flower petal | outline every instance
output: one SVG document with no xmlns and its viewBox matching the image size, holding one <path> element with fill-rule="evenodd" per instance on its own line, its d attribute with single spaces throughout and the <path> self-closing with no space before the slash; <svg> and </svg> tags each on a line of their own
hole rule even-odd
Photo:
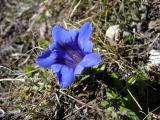
<svg viewBox="0 0 160 120">
<path fill-rule="evenodd" d="M 48 67 L 52 65 L 54 63 L 55 63 L 57 55 L 51 51 L 49 50 L 44 51 L 38 58 L 37 57 L 36 63 L 42 67 Z"/>
<path fill-rule="evenodd" d="M 74 62 L 73 58 L 71 58 L 67 52 L 67 49 L 64 49 L 59 47 L 56 43 L 53 43 L 49 45 L 49 49 L 57 53 L 57 63 L 55 64 L 65 64 L 71 66 L 75 63 Z M 74 54 L 74 51 L 70 51 L 69 50 L 70 54 Z M 63 47 L 65 48 L 67 46 L 69 46 L 67 45 L 65 46 Z M 72 47 L 73 49 L 73 46 Z"/>
<path fill-rule="evenodd" d="M 72 40 L 73 41 L 69 43 L 68 46 L 72 48 L 73 49 L 78 49 L 78 41 L 77 43 L 79 31 L 75 28 L 74 28 L 70 30 L 69 31 L 70 35 Z"/>
<path fill-rule="evenodd" d="M 59 25 L 57 25 L 53 27 L 52 32 L 52 36 L 57 43 L 63 46 L 64 44 L 72 42 L 71 36 L 68 30 L 63 27 Z"/>
<path fill-rule="evenodd" d="M 51 65 L 52 72 L 56 73 L 60 71 L 62 67 L 62 65 L 60 64 L 55 64 Z"/>
<path fill-rule="evenodd" d="M 93 30 L 92 25 L 92 23 L 88 22 L 87 22 L 85 23 L 84 23 L 80 29 L 78 39 L 78 43 L 82 51 L 86 52 L 90 52 L 93 46 L 91 41 L 89 41 L 92 33 L 92 28 Z"/>
<path fill-rule="evenodd" d="M 84 43 L 89 40 L 92 33 L 92 23 L 88 22 L 87 22 L 83 24 L 80 29 L 79 34 L 79 38 L 77 39 L 82 40 L 80 41 Z"/>
<path fill-rule="evenodd" d="M 69 67 L 65 65 L 63 65 L 61 69 L 57 74 L 58 78 L 59 78 L 59 82 L 62 87 L 62 88 L 66 88 L 67 87 L 74 82 L 74 69 Z"/>
<path fill-rule="evenodd" d="M 78 35 L 79 31 L 75 28 L 74 28 L 70 30 L 69 29 L 70 36 L 71 34 L 72 41 L 77 40 L 78 39 Z"/>
<path fill-rule="evenodd" d="M 55 41 L 53 44 L 52 42 L 49 46 L 49 50 L 53 51 L 54 50 L 60 50 L 61 49 Z"/>
<path fill-rule="evenodd" d="M 92 54 L 87 54 L 82 60 L 79 64 L 80 64 L 85 67 L 89 67 L 94 66 L 100 63 L 101 62 L 101 58 L 99 54 L 95 53 L 90 53 Z"/>
<path fill-rule="evenodd" d="M 75 69 L 74 74 L 74 75 L 81 74 L 81 73 L 84 69 L 84 67 L 80 64 L 78 64 Z"/>
<path fill-rule="evenodd" d="M 85 48 L 84 46 L 83 52 L 87 54 L 92 53 L 93 52 L 92 48 L 93 50 L 93 43 L 90 41 L 89 41 L 85 43 Z"/>
</svg>

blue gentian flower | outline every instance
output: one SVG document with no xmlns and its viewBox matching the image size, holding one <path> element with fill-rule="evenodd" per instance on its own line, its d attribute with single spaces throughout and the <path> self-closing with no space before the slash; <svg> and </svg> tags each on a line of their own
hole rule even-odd
<svg viewBox="0 0 160 120">
<path fill-rule="evenodd" d="M 89 40 L 92 34 L 92 23 L 88 22 L 85 22 L 81 27 L 79 31 L 75 28 L 68 30 L 63 27 L 59 25 L 54 26 L 52 30 L 52 36 L 54 40 L 54 42 L 50 44 L 47 50 L 46 50 L 37 58 L 36 63 L 42 67 L 49 67 L 51 66 L 52 71 L 57 74 L 58 79 L 60 84 L 62 88 L 66 88 L 67 87 L 74 82 L 75 78 L 75 75 L 79 74 L 86 68 L 97 65 L 101 62 L 101 58 L 99 54 L 95 53 L 92 51 L 93 47 L 93 43 Z"/>
</svg>

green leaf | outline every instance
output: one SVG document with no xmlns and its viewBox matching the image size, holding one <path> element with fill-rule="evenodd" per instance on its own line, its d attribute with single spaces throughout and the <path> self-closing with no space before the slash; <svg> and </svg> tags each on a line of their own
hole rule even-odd
<svg viewBox="0 0 160 120">
<path fill-rule="evenodd" d="M 26 65 L 28 66 L 24 66 L 26 67 L 24 68 L 26 72 L 30 72 L 36 69 L 35 67 L 31 65 Z M 27 74 L 27 77 L 32 77 L 32 75 L 34 74 L 31 73 Z"/>
<path fill-rule="evenodd" d="M 45 48 L 47 48 L 49 43 L 46 39 L 41 39 L 39 43 L 40 45 L 40 47 Z"/>
<path fill-rule="evenodd" d="M 129 84 L 132 85 L 136 82 L 136 78 L 133 74 L 132 76 L 129 76 L 128 81 Z"/>
<path fill-rule="evenodd" d="M 145 80 L 149 79 L 149 77 L 147 73 L 142 69 L 139 68 L 137 71 L 137 78 L 138 76 L 140 80 Z"/>
<path fill-rule="evenodd" d="M 138 116 L 137 116 L 135 112 L 129 109 L 127 109 L 127 117 L 131 120 L 140 120 Z"/>
<path fill-rule="evenodd" d="M 107 97 L 111 99 L 117 99 L 118 95 L 119 94 L 113 91 L 108 91 L 107 93 Z"/>
<path fill-rule="evenodd" d="M 105 107 L 110 103 L 106 100 L 102 100 L 100 103 L 101 108 L 102 107 Z"/>
<path fill-rule="evenodd" d="M 119 78 L 117 74 L 118 73 L 112 72 L 111 75 L 112 78 L 118 79 Z"/>
</svg>

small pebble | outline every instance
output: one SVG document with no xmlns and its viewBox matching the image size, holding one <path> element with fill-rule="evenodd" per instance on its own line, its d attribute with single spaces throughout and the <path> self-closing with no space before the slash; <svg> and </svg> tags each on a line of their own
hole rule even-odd
<svg viewBox="0 0 160 120">
<path fill-rule="evenodd" d="M 0 109 L 0 119 L 4 117 L 5 113 L 3 109 Z"/>
</svg>

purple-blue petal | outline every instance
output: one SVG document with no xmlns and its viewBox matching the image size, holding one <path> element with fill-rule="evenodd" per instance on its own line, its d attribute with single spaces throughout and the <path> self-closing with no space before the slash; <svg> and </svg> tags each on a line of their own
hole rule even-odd
<svg viewBox="0 0 160 120">
<path fill-rule="evenodd" d="M 83 48 L 83 52 L 86 54 L 92 53 L 93 51 L 93 43 L 90 41 L 89 41 L 85 43 L 85 47 Z"/>
<path fill-rule="evenodd" d="M 55 64 L 65 64 L 71 66 L 75 64 L 73 59 L 74 58 L 70 57 L 69 52 L 71 55 L 74 54 L 74 51 L 68 50 L 70 49 L 65 48 L 65 45 L 64 48 L 59 46 L 55 43 L 53 43 L 49 45 L 49 49 L 57 53 L 57 63 Z M 73 49 L 73 46 L 72 47 Z"/>
<path fill-rule="evenodd" d="M 55 64 L 51 65 L 52 72 L 56 73 L 60 71 L 62 67 L 62 65 L 60 64 Z"/>
<path fill-rule="evenodd" d="M 74 29 L 69 30 L 70 35 L 72 40 L 73 41 L 69 43 L 69 46 L 73 48 L 74 49 L 78 49 L 79 48 L 78 45 L 78 36 L 79 32 L 76 28 L 72 28 Z"/>
<path fill-rule="evenodd" d="M 91 50 L 93 46 L 91 41 L 90 43 L 90 38 L 92 34 L 92 28 L 93 30 L 92 25 L 92 23 L 88 22 L 84 23 L 80 29 L 78 39 L 78 43 L 82 51 L 90 53 L 88 52 L 92 51 Z M 89 50 L 88 48 L 89 46 Z"/>
<path fill-rule="evenodd" d="M 49 50 L 53 51 L 54 50 L 60 50 L 60 49 L 59 45 L 55 42 L 53 44 L 52 42 L 49 46 Z"/>
<path fill-rule="evenodd" d="M 63 65 L 61 69 L 57 74 L 59 81 L 60 84 L 62 88 L 65 88 L 72 84 L 74 81 L 74 77 L 75 79 L 74 74 L 74 69 L 69 67 L 65 65 Z"/>
<path fill-rule="evenodd" d="M 78 36 L 79 32 L 76 28 L 72 28 L 74 29 L 69 30 L 69 32 L 73 41 L 73 42 L 77 42 L 78 41 L 74 41 L 78 39 Z"/>
<path fill-rule="evenodd" d="M 80 64 L 85 67 L 89 67 L 94 66 L 100 63 L 101 62 L 101 58 L 99 54 L 95 53 L 90 53 L 92 54 L 87 54 L 82 60 L 79 64 Z"/>
<path fill-rule="evenodd" d="M 69 31 L 70 30 L 65 29 L 63 26 L 57 25 L 53 27 L 52 32 L 52 37 L 54 38 L 55 42 L 61 45 L 62 46 L 66 44 L 67 43 L 73 42 L 72 41 L 71 37 Z"/>
<path fill-rule="evenodd" d="M 36 60 L 36 63 L 42 67 L 48 67 L 55 63 L 56 61 L 57 55 L 51 51 L 49 50 L 44 51 Z"/>
<path fill-rule="evenodd" d="M 74 74 L 74 75 L 81 74 L 84 69 L 84 68 L 85 67 L 80 64 L 78 64 L 75 69 Z"/>
<path fill-rule="evenodd" d="M 84 42 L 84 43 L 89 40 L 90 40 L 90 39 L 92 32 L 92 28 L 93 30 L 92 25 L 92 23 L 88 22 L 87 22 L 83 24 L 80 29 L 79 34 L 79 38 L 78 39 L 82 41 L 80 42 Z"/>
</svg>

